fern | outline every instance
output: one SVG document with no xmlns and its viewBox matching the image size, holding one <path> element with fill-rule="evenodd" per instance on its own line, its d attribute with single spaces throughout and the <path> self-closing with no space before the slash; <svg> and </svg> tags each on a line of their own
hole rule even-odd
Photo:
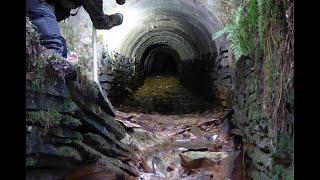
<svg viewBox="0 0 320 180">
<path fill-rule="evenodd" d="M 255 46 L 254 36 L 257 32 L 259 12 L 258 4 L 257 0 L 249 0 L 247 6 L 247 13 L 245 10 L 245 6 L 239 6 L 234 15 L 233 22 L 214 34 L 212 39 L 216 39 L 220 37 L 225 34 L 228 36 L 226 37 L 231 43 L 230 47 L 236 60 L 237 60 L 242 56 L 246 56 L 250 54 L 253 50 Z"/>
<path fill-rule="evenodd" d="M 230 24 L 226 26 L 220 31 L 216 32 L 213 36 L 213 39 L 216 39 L 220 37 L 225 34 L 227 35 L 227 38 L 231 43 L 230 47 L 235 57 L 235 59 L 239 59 L 241 56 L 246 54 L 247 50 L 246 46 L 243 42 L 244 38 L 243 37 L 244 31 L 243 33 L 243 28 L 241 28 L 242 24 L 242 18 L 244 10 L 243 6 L 240 6 L 235 13 L 233 23 Z"/>
</svg>

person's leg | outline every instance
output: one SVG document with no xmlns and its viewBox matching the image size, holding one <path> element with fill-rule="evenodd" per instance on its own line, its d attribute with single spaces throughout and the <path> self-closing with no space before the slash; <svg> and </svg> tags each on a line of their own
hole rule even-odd
<svg viewBox="0 0 320 180">
<path fill-rule="evenodd" d="M 77 2 L 83 6 L 83 7 L 88 13 L 93 24 L 96 29 L 105 29 L 107 30 L 113 28 L 114 26 L 118 26 L 122 24 L 123 20 L 123 15 L 119 13 L 117 13 L 109 15 L 104 14 L 103 9 L 103 1 L 101 0 L 78 0 Z"/>
<path fill-rule="evenodd" d="M 40 35 L 41 44 L 48 49 L 52 50 L 56 53 L 66 58 L 67 56 L 66 48 L 66 44 L 64 39 L 61 35 L 57 20 L 55 16 L 54 11 L 50 5 L 44 2 L 41 2 L 41 0 L 26 0 L 26 9 L 27 15 L 30 19 L 32 23 L 36 26 Z"/>
</svg>

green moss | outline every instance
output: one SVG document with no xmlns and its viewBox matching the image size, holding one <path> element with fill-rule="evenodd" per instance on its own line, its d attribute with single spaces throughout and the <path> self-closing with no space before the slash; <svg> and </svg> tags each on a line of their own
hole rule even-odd
<svg viewBox="0 0 320 180">
<path fill-rule="evenodd" d="M 73 116 L 68 115 L 64 115 L 62 119 L 62 123 L 61 121 L 62 124 L 67 126 L 70 125 L 77 126 L 81 126 L 82 124 L 80 120 L 76 118 L 71 117 Z"/>
<path fill-rule="evenodd" d="M 264 152 L 269 155 L 273 162 L 271 169 L 260 167 L 261 164 L 256 162 L 261 158 L 261 154 L 255 154 L 251 161 L 255 162 L 252 169 L 259 168 L 272 179 L 293 179 L 291 167 L 287 168 L 281 165 L 273 163 L 288 163 L 293 157 L 293 138 L 290 132 L 285 132 L 291 130 L 291 122 L 289 121 L 293 112 L 293 102 L 294 98 L 292 89 L 293 85 L 293 68 L 291 64 L 293 57 L 285 51 L 288 45 L 288 26 L 285 15 L 290 1 L 282 0 L 249 0 L 242 3 L 243 9 L 240 17 L 238 14 L 232 25 L 238 27 L 235 32 L 229 31 L 228 35 L 235 38 L 231 40 L 231 45 L 241 50 L 242 43 L 246 43 L 246 47 L 251 47 L 251 36 L 254 44 L 253 51 L 249 54 L 252 64 L 246 64 L 241 57 L 236 65 L 235 90 L 235 117 L 238 121 L 247 121 L 241 125 L 243 129 L 250 127 L 246 133 L 247 137 L 243 140 L 250 144 L 260 144 L 260 137 L 267 138 L 272 142 L 270 149 L 264 149 Z M 262 179 L 262 174 L 257 172 L 254 176 L 258 179 Z M 236 35 L 241 32 L 250 34 L 246 41 L 243 41 L 248 34 Z M 286 107 L 291 110 L 288 114 Z M 254 71 L 249 70 L 254 67 Z M 255 22 L 257 26 L 252 23 Z"/>
<path fill-rule="evenodd" d="M 174 77 L 158 77 L 154 78 L 146 78 L 143 87 L 139 88 L 139 89 L 134 95 L 136 99 L 142 99 L 146 100 L 150 97 L 154 97 L 155 100 L 164 100 L 168 99 L 168 96 L 183 93 L 190 94 L 180 83 L 178 79 Z M 164 84 L 164 86 L 159 86 L 160 84 Z"/>
<path fill-rule="evenodd" d="M 35 79 L 32 81 L 31 88 L 33 91 L 41 92 L 43 88 L 43 81 L 40 79 Z"/>
<path fill-rule="evenodd" d="M 63 105 L 65 109 L 77 109 L 78 108 L 76 104 L 73 102 L 71 98 L 66 100 L 65 100 Z"/>
<path fill-rule="evenodd" d="M 271 180 L 280 180 L 278 179 L 287 180 L 292 180 L 294 179 L 293 172 L 293 167 L 291 166 L 288 168 L 283 167 L 285 166 L 280 165 L 276 165 L 273 169 L 272 176 Z"/>
<path fill-rule="evenodd" d="M 249 105 L 248 110 L 248 119 L 252 121 L 258 121 L 263 117 L 262 113 L 262 109 L 256 92 L 252 94 L 249 97 L 248 101 Z"/>
<path fill-rule="evenodd" d="M 58 147 L 57 150 L 58 155 L 62 156 L 63 157 L 77 158 L 81 158 L 78 156 L 80 156 L 78 152 L 73 147 L 65 146 L 60 146 L 62 147 Z"/>
<path fill-rule="evenodd" d="M 275 149 L 273 153 L 273 156 L 279 157 L 292 156 L 293 154 L 294 147 L 293 142 L 293 138 L 290 136 L 286 134 L 280 134 L 278 137 L 278 141 L 276 143 Z"/>
<path fill-rule="evenodd" d="M 257 148 L 254 148 L 252 154 L 250 155 L 253 161 L 253 164 L 260 169 L 271 168 L 273 164 L 273 160 L 270 154 L 264 152 Z"/>
<path fill-rule="evenodd" d="M 62 115 L 58 112 L 53 110 L 51 111 L 40 111 L 30 112 L 26 112 L 26 121 L 30 122 L 33 124 L 39 124 L 45 127 L 49 127 L 54 125 L 58 125 L 61 119 L 62 119 Z"/>
<path fill-rule="evenodd" d="M 32 157 L 27 157 L 26 160 L 26 166 L 29 167 L 35 167 L 38 161 L 36 158 Z"/>
<path fill-rule="evenodd" d="M 80 132 L 76 132 L 75 135 L 76 142 L 77 141 L 82 142 L 83 138 L 82 134 Z"/>
<path fill-rule="evenodd" d="M 258 82 L 258 77 L 255 75 L 251 75 L 246 78 L 246 82 L 245 86 L 247 90 L 247 94 L 248 93 L 250 94 L 255 92 L 256 90 L 257 92 Z"/>
<path fill-rule="evenodd" d="M 144 112 L 151 112 L 153 111 L 165 113 L 175 112 L 179 113 L 184 112 L 199 111 L 203 111 L 213 106 L 213 103 L 209 101 L 205 98 L 194 95 L 191 91 L 187 90 L 180 82 L 178 77 L 172 76 L 155 76 L 153 77 L 147 77 L 145 80 L 143 85 L 136 91 L 133 94 L 124 104 L 129 106 L 135 109 L 141 110 Z"/>
</svg>

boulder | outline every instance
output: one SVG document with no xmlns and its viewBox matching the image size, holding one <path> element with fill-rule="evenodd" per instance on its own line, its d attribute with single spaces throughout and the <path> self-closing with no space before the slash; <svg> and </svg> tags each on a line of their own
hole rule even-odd
<svg viewBox="0 0 320 180">
<path fill-rule="evenodd" d="M 186 171 L 191 172 L 195 171 L 197 169 L 203 169 L 212 170 L 212 168 L 216 165 L 223 159 L 229 156 L 227 152 L 222 152 L 196 151 L 187 151 L 189 152 L 179 153 L 181 165 Z"/>
</svg>

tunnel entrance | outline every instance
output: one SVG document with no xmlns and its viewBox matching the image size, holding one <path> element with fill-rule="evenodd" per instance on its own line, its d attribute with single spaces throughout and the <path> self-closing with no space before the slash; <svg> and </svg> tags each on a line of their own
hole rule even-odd
<svg viewBox="0 0 320 180">
<path fill-rule="evenodd" d="M 213 101 L 205 96 L 202 96 L 192 91 L 194 88 L 189 88 L 190 83 L 182 83 L 189 80 L 192 82 L 196 79 L 195 77 L 203 78 L 201 72 L 197 74 L 195 73 L 192 78 L 188 76 L 186 76 L 198 71 L 193 70 L 188 73 L 184 73 L 190 69 L 184 67 L 192 68 L 193 67 L 198 68 L 193 64 L 187 65 L 180 57 L 177 51 L 169 46 L 164 44 L 155 44 L 148 47 L 143 54 L 139 65 L 143 67 L 143 84 L 118 108 L 123 111 L 139 111 L 145 113 L 157 112 L 163 114 L 181 114 L 206 111 L 215 105 Z M 193 84 L 199 88 L 203 87 L 198 83 Z M 206 66 L 208 65 L 204 64 L 202 65 Z"/>
<path fill-rule="evenodd" d="M 179 55 L 175 50 L 170 47 L 166 45 L 158 44 L 154 44 L 156 45 L 151 46 L 144 52 L 142 57 L 142 61 L 144 65 L 143 69 L 145 76 L 155 76 L 159 75 L 166 76 L 174 76 L 178 75 L 179 63 L 181 61 Z"/>
</svg>

